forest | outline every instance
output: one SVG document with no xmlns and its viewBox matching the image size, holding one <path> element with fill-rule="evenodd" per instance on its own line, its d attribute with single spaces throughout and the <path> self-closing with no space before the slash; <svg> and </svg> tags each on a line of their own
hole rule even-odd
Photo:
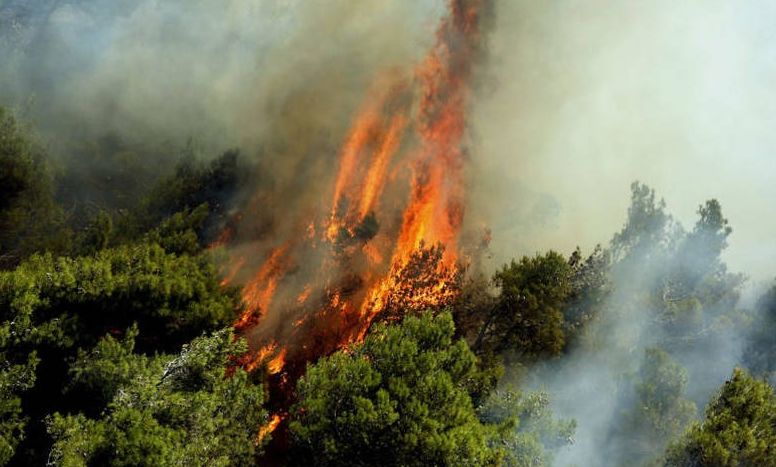
<svg viewBox="0 0 776 467">
<path fill-rule="evenodd" d="M 772 385 L 776 347 L 776 285 L 747 310 L 737 305 L 744 278 L 728 271 L 720 257 L 732 232 L 716 199 L 701 203 L 695 225 L 687 231 L 674 221 L 652 189 L 636 181 L 622 229 L 592 252 L 546 252 L 514 259 L 491 276 L 475 275 L 460 280 L 460 292 L 449 306 L 416 312 L 372 327 L 363 342 L 311 362 L 293 390 L 286 441 L 272 455 L 290 465 L 551 465 L 554 454 L 574 441 L 577 421 L 553 416 L 548 392 L 521 388 L 521 381 L 568 358 L 623 359 L 622 355 L 608 355 L 615 344 L 626 355 L 645 338 L 632 332 L 635 321 L 643 321 L 650 339 L 633 371 L 620 361 L 600 364 L 622 369 L 611 404 L 616 415 L 601 445 L 612 465 L 776 465 L 776 398 Z M 236 286 L 221 286 L 218 249 L 210 248 L 217 224 L 244 182 L 245 160 L 231 150 L 207 163 L 184 151 L 168 174 L 150 174 L 127 189 L 124 149 L 117 141 L 105 142 L 84 174 L 56 173 L 30 129 L 4 109 L 0 125 L 2 187 L 0 302 L 2 306 L 2 439 L 0 462 L 13 465 L 243 465 L 261 461 L 272 435 L 261 435 L 268 420 L 266 367 L 247 371 L 233 362 L 247 347 L 231 328 L 243 306 Z M 712 355 L 734 334 L 745 342 L 736 368 L 718 388 L 704 386 L 715 370 L 712 362 L 699 363 L 701 355 Z M 105 176 L 106 160 L 117 187 L 98 208 L 88 205 L 71 186 L 86 186 Z M 62 201 L 69 195 L 86 213 L 68 209 Z M 621 283 L 635 268 L 642 277 L 637 283 Z"/>
<path fill-rule="evenodd" d="M 281 39 L 282 51 L 313 49 L 323 33 L 342 43 L 314 59 L 283 52 L 278 63 L 295 63 L 306 72 L 299 83 L 285 67 L 244 66 L 253 28 L 230 16 L 203 36 L 192 37 L 191 26 L 230 9 L 204 0 L 188 10 L 178 2 L 38 2 L 0 2 L 0 127 L 0 465 L 88 466 L 248 465 L 331 466 L 776 466 L 776 280 L 757 283 L 728 264 L 737 229 L 716 194 L 671 207 L 647 179 L 616 179 L 626 197 L 613 230 L 590 246 L 495 253 L 493 239 L 513 234 L 501 227 L 509 220 L 529 232 L 554 205 L 539 203 L 529 216 L 517 211 L 489 212 L 479 204 L 491 182 L 483 176 L 472 108 L 487 79 L 488 36 L 499 10 L 491 0 L 439 1 L 427 42 L 390 37 L 391 59 L 412 64 L 400 72 L 368 53 L 347 55 L 339 49 L 374 46 L 369 18 L 395 29 L 394 19 L 366 8 L 354 27 L 322 19 L 352 13 L 347 1 L 314 7 L 299 20 L 304 34 Z M 180 58 L 210 43 L 208 67 Z M 255 87 L 270 97 L 259 106 L 242 90 Z M 691 223 L 681 222 L 671 209 L 696 209 Z M 153 52 L 138 47 L 138 37 L 151 40 Z M 281 77 L 253 83 L 253 74 Z"/>
</svg>

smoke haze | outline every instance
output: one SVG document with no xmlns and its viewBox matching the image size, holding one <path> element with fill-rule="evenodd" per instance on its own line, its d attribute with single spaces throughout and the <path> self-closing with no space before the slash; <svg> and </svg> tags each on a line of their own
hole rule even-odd
<svg viewBox="0 0 776 467">
<path fill-rule="evenodd" d="M 233 1 L 153 1 L 96 2 L 39 0 L 35 2 L 6 2 L 1 9 L 3 55 L 7 58 L 0 89 L 6 105 L 26 106 L 46 136 L 92 136 L 115 131 L 126 138 L 183 141 L 193 136 L 209 148 L 238 145 L 248 150 L 283 138 L 308 140 L 299 135 L 330 132 L 339 137 L 376 71 L 414 61 L 433 38 L 433 25 L 443 6 L 433 2 L 391 3 L 372 1 L 367 2 Z"/>
<path fill-rule="evenodd" d="M 732 269 L 746 272 L 756 280 L 772 279 L 776 255 L 774 243 L 776 208 L 771 201 L 776 194 L 776 137 L 773 133 L 776 97 L 772 84 L 776 77 L 772 25 L 776 17 L 776 7 L 769 1 L 620 2 L 612 0 L 536 2 L 519 0 L 498 2 L 495 31 L 491 40 L 491 85 L 476 107 L 477 161 L 481 170 L 473 189 L 478 196 L 473 211 L 488 210 L 494 229 L 493 247 L 498 262 L 511 255 L 552 248 L 568 251 L 579 243 L 584 249 L 607 240 L 622 224 L 627 207 L 629 181 L 638 179 L 655 188 L 683 224 L 692 225 L 698 204 L 709 198 L 718 198 L 734 230 L 726 258 Z"/>
</svg>

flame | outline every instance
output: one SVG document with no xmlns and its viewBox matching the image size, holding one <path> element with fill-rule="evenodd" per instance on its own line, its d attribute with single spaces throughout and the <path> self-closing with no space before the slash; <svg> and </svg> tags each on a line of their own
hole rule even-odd
<svg viewBox="0 0 776 467">
<path fill-rule="evenodd" d="M 307 300 L 312 292 L 312 286 L 308 284 L 298 296 L 296 300 L 299 305 L 304 304 Z"/>
<path fill-rule="evenodd" d="M 370 167 L 364 183 L 364 187 L 359 204 L 359 215 L 362 220 L 369 214 L 382 190 L 386 179 L 386 173 L 390 159 L 400 143 L 402 132 L 406 124 L 406 118 L 402 115 L 396 115 L 392 119 L 381 145 L 374 158 L 374 161 Z"/>
<path fill-rule="evenodd" d="M 257 313 L 266 313 L 270 305 L 271 301 L 280 279 L 284 271 L 284 266 L 283 259 L 288 251 L 290 244 L 286 244 L 272 250 L 268 258 L 260 268 L 254 278 L 244 287 L 243 296 L 244 303 L 246 304 L 246 309 L 237 322 L 235 326 L 239 329 L 245 328 L 255 317 Z"/>
<path fill-rule="evenodd" d="M 340 149 L 336 174 L 332 180 L 331 199 L 322 221 L 308 218 L 299 221 L 298 237 L 272 249 L 242 291 L 246 309 L 235 325 L 238 329 L 251 332 L 255 366 L 264 363 L 267 348 L 273 348 L 268 370 L 281 373 L 289 357 L 293 360 L 315 358 L 306 350 L 317 349 L 320 355 L 362 339 L 374 320 L 388 308 L 421 309 L 445 305 L 453 298 L 461 259 L 457 240 L 464 218 L 464 142 L 473 59 L 480 42 L 479 21 L 488 0 L 449 0 L 449 14 L 438 27 L 436 44 L 408 75 L 392 70 L 378 79 L 356 115 Z M 290 258 L 312 258 L 311 249 L 323 247 L 317 269 L 314 264 L 295 265 Z M 310 300 L 313 290 L 323 291 L 320 301 Z M 301 283 L 289 275 L 291 270 L 305 280 Z M 276 305 L 276 296 L 280 287 L 283 291 Z M 308 345 L 311 337 L 318 343 Z"/>
<path fill-rule="evenodd" d="M 257 437 L 256 442 L 257 445 L 261 443 L 266 437 L 275 431 L 282 420 L 281 416 L 275 413 L 266 424 L 260 427 Z"/>
<path fill-rule="evenodd" d="M 387 169 L 402 140 L 408 117 L 404 114 L 410 110 L 400 103 L 408 91 L 407 84 L 400 82 L 381 92 L 373 92 L 376 96 L 373 101 L 368 101 L 356 119 L 341 152 L 330 213 L 326 236 L 329 241 L 335 242 L 341 230 L 353 231 L 353 221 L 361 221 L 371 212 L 377 202 L 385 184 Z"/>
<path fill-rule="evenodd" d="M 272 359 L 267 363 L 267 369 L 269 374 L 276 374 L 280 372 L 283 368 L 285 364 L 285 360 L 287 349 L 283 348 L 279 354 Z"/>
<path fill-rule="evenodd" d="M 234 263 L 230 265 L 228 271 L 224 276 L 220 283 L 221 287 L 225 287 L 231 284 L 234 280 L 239 271 L 245 266 L 247 260 L 244 256 L 238 258 Z"/>
<path fill-rule="evenodd" d="M 465 185 L 464 181 L 466 120 L 473 60 L 480 46 L 480 19 L 490 0 L 449 0 L 449 13 L 438 27 L 436 44 L 411 72 L 391 70 L 378 78 L 354 118 L 338 153 L 337 169 L 322 207 L 308 211 L 289 213 L 289 241 L 270 250 L 242 291 L 245 311 L 234 325 L 247 336 L 252 350 L 239 362 L 250 371 L 262 367 L 272 376 L 271 389 L 281 401 L 276 406 L 288 408 L 288 385 L 301 375 L 307 362 L 362 340 L 376 319 L 398 319 L 404 312 L 446 306 L 458 295 L 463 260 L 458 241 L 464 218 Z M 276 428 L 281 418 L 277 415 L 261 429 L 260 439 Z"/>
</svg>

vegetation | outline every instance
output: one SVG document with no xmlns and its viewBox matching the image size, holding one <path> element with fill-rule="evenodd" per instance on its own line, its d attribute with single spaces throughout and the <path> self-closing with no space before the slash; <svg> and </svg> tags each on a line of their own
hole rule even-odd
<svg viewBox="0 0 776 467">
<path fill-rule="evenodd" d="M 768 382 L 776 373 L 776 286 L 767 291 L 752 311 L 739 309 L 744 276 L 729 272 L 722 258 L 732 231 L 717 199 L 699 205 L 697 223 L 685 231 L 650 187 L 634 182 L 626 222 L 610 241 L 585 255 L 579 248 L 568 256 L 552 251 L 513 259 L 490 276 L 480 270 L 463 272 L 443 264 L 444 245 L 421 248 L 404 266 L 384 308 L 363 341 L 298 369 L 298 381 L 234 365 L 248 344 L 230 330 L 241 310 L 240 289 L 224 285 L 210 246 L 231 222 L 252 168 L 232 149 L 206 162 L 193 149 L 147 148 L 110 136 L 82 145 L 83 163 L 58 167 L 29 129 L 0 107 L 0 465 L 253 465 L 271 460 L 296 465 L 479 465 L 548 466 L 575 441 L 575 432 L 586 420 L 557 419 L 550 410 L 552 391 L 526 391 L 535 386 L 529 375 L 557 375 L 565 367 L 611 369 L 612 393 L 604 394 L 613 412 L 602 428 L 595 456 L 614 465 L 715 466 L 776 465 L 776 397 Z M 753 373 L 738 368 L 712 397 L 711 393 L 729 374 L 718 375 L 720 365 L 697 365 L 722 355 L 721 346 L 735 338 L 744 339 L 744 356 L 736 362 Z M 360 247 L 381 234 L 377 217 L 369 213 L 353 232 L 343 229 L 334 243 L 341 251 Z M 407 314 L 407 305 L 418 290 L 431 290 L 441 283 L 442 309 Z M 565 405 L 585 404 L 580 387 L 563 388 Z M 280 385 L 292 401 L 279 409 L 269 396 Z M 268 423 L 281 414 L 283 421 L 273 449 Z M 155 166 L 143 157 L 165 157 Z M 702 421 L 695 410 L 707 404 Z"/>
<path fill-rule="evenodd" d="M 479 381 L 484 377 L 477 369 L 476 358 L 463 341 L 453 342 L 454 326 L 451 317 L 445 313 L 437 317 L 426 314 L 419 318 L 408 317 L 398 326 L 380 326 L 367 337 L 365 342 L 345 352 L 338 352 L 309 367 L 297 386 L 299 401 L 292 410 L 291 431 L 294 437 L 299 465 L 338 465 L 448 465 L 459 463 L 474 465 L 496 465 L 505 453 L 491 446 L 490 439 L 498 434 L 499 426 L 483 424 L 478 418 L 470 396 L 480 387 Z"/>
<path fill-rule="evenodd" d="M 263 406 L 263 388 L 252 382 L 244 370 L 236 369 L 226 378 L 230 356 L 245 351 L 245 341 L 235 341 L 231 330 L 193 340 L 176 356 L 147 356 L 133 354 L 132 349 L 136 331 L 128 333 L 124 341 L 119 342 L 109 336 L 102 340 L 90 353 L 81 355 L 71 371 L 73 382 L 71 389 L 82 387 L 101 396 L 111 396 L 110 401 L 98 419 L 88 418 L 82 414 L 64 416 L 56 412 L 46 419 L 48 430 L 54 441 L 47 462 L 59 465 L 244 465 L 256 461 L 258 432 L 261 421 L 267 419 Z M 245 422 L 254 419 L 255 424 Z"/>
<path fill-rule="evenodd" d="M 668 450 L 666 466 L 688 467 L 693 466 L 759 466 L 776 465 L 776 396 L 772 387 L 762 380 L 755 379 L 744 370 L 736 369 L 731 378 L 722 387 L 718 395 L 707 407 L 704 420 L 691 426 L 683 438 Z"/>
</svg>

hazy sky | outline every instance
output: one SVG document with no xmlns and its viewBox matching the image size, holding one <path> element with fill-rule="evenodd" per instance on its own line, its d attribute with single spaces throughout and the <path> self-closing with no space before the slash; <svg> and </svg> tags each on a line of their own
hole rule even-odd
<svg viewBox="0 0 776 467">
<path fill-rule="evenodd" d="M 476 206 L 491 206 L 496 230 L 493 247 L 498 256 L 555 248 L 569 250 L 578 243 L 585 247 L 609 240 L 625 219 L 631 181 L 638 179 L 654 187 L 685 226 L 691 228 L 698 204 L 711 197 L 718 198 L 734 229 L 727 258 L 732 269 L 745 271 L 758 280 L 776 276 L 776 72 L 776 3 L 765 0 L 626 1 L 612 0 L 502 0 L 498 2 L 498 20 L 492 42 L 491 81 L 476 109 L 477 160 L 489 181 L 472 188 L 478 193 Z"/>
</svg>

